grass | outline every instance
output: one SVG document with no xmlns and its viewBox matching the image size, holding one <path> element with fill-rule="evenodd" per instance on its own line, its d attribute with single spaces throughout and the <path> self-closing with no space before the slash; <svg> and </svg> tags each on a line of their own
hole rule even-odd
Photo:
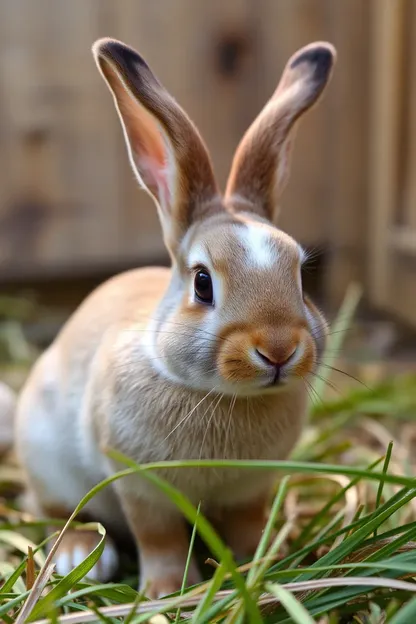
<svg viewBox="0 0 416 624">
<path fill-rule="evenodd" d="M 410 624 L 416 621 L 416 494 L 414 435 L 416 412 L 416 375 L 386 376 L 370 388 L 357 384 L 344 389 L 339 397 L 325 391 L 326 385 L 333 384 L 333 370 L 324 366 L 311 393 L 311 415 L 303 436 L 290 460 L 286 462 L 239 462 L 242 468 L 249 466 L 262 470 L 272 464 L 276 470 L 276 490 L 264 536 L 252 561 L 239 563 L 196 506 L 157 474 L 158 464 L 140 466 L 121 456 L 116 457 L 127 467 L 112 479 L 138 471 L 158 486 L 182 511 L 210 552 L 210 557 L 202 568 L 211 572 L 203 584 L 182 590 L 177 594 L 158 601 L 146 600 L 136 592 L 137 577 L 127 569 L 120 583 L 97 585 L 83 580 L 102 552 L 105 536 L 105 529 L 96 523 L 86 527 L 99 532 L 101 541 L 91 555 L 66 577 L 59 577 L 44 552 L 44 523 L 20 513 L 15 496 L 21 487 L 21 473 L 11 457 L 0 466 L 0 619 L 4 624 L 28 622 L 65 622 L 73 624 L 87 622 L 151 622 L 240 623 L 355 624 Z M 351 320 L 360 294 L 352 290 L 333 328 L 331 344 L 324 362 L 334 364 L 333 351 L 340 348 L 340 337 Z M 98 486 L 83 500 L 61 532 L 60 536 L 89 498 L 108 484 L 109 479 Z M 209 465 L 224 465 L 228 463 L 216 461 Z M 192 547 L 198 550 L 197 541 L 191 540 Z M 181 462 L 183 469 L 193 462 Z"/>
</svg>

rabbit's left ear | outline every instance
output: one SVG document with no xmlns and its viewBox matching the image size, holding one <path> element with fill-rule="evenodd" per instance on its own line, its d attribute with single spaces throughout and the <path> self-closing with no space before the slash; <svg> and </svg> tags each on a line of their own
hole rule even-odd
<svg viewBox="0 0 416 624">
<path fill-rule="evenodd" d="M 317 102 L 330 78 L 336 58 L 336 52 L 332 44 L 319 42 L 308 45 L 297 52 L 288 62 L 275 92 L 260 114 L 247 131 L 236 151 L 226 189 L 226 197 L 235 208 L 253 212 L 272 221 L 276 220 L 279 197 L 288 179 L 291 148 L 298 119 Z"/>
<path fill-rule="evenodd" d="M 97 41 L 93 47 L 93 55 L 100 71 L 113 95 L 124 133 L 131 164 L 140 184 L 152 195 L 157 205 L 166 245 L 174 257 L 181 239 L 191 223 L 218 193 L 210 160 L 206 147 L 196 128 L 184 111 L 160 83 L 142 57 L 133 49 L 119 41 L 105 38 Z"/>
</svg>

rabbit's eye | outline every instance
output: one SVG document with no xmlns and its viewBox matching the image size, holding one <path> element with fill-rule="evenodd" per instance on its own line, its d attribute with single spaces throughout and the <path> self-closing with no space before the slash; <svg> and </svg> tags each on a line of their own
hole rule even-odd
<svg viewBox="0 0 416 624">
<path fill-rule="evenodd" d="M 206 269 L 200 269 L 195 273 L 194 284 L 194 289 L 197 300 L 205 304 L 213 304 L 213 290 L 211 277 Z"/>
</svg>

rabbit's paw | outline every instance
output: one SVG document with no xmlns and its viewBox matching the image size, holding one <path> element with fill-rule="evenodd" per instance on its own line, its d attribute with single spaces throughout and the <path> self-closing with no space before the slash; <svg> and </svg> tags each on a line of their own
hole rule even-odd
<svg viewBox="0 0 416 624">
<path fill-rule="evenodd" d="M 91 531 L 68 530 L 65 534 L 61 543 L 54 557 L 56 568 L 56 572 L 62 576 L 66 575 L 83 561 L 94 549 L 100 540 L 100 536 L 96 533 Z M 100 558 L 87 575 L 87 578 L 100 582 L 105 582 L 111 579 L 116 571 L 118 566 L 118 555 L 115 547 L 111 539 L 107 535 L 103 552 Z"/>
</svg>

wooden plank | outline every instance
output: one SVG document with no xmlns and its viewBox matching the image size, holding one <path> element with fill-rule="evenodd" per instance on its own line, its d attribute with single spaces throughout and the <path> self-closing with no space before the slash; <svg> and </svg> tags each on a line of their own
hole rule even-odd
<svg viewBox="0 0 416 624">
<path fill-rule="evenodd" d="M 281 226 L 308 246 L 330 245 L 333 253 L 328 285 L 339 301 L 350 278 L 363 275 L 362 252 L 366 227 L 366 192 L 367 96 L 368 0 L 350 0 L 349 4 L 327 0 L 213 0 L 207 4 L 188 0 L 141 2 L 134 0 L 71 0 L 4 0 L 0 5 L 0 111 L 3 122 L 0 137 L 0 162 L 5 179 L 0 188 L 0 275 L 71 272 L 94 271 L 98 268 L 166 259 L 156 213 L 150 199 L 140 190 L 130 170 L 119 124 L 110 96 L 93 63 L 90 48 L 95 38 L 106 35 L 117 37 L 138 48 L 162 80 L 197 123 L 210 148 L 220 183 L 224 185 L 234 150 L 243 133 L 273 91 L 287 58 L 300 46 L 317 39 L 328 39 L 338 47 L 339 59 L 333 82 L 321 105 L 307 116 L 297 137 L 291 181 L 283 198 Z"/>
<path fill-rule="evenodd" d="M 21 0 L 6 0 L 1 6 L 0 22 L 2 30 L 2 51 L 0 65 L 1 80 L 3 87 L 2 118 L 6 129 L 1 149 L 8 154 L 3 171 L 5 184 L 0 207 L 1 215 L 0 235 L 1 239 L 1 271 L 7 271 L 11 262 L 14 267 L 24 266 L 29 261 L 36 262 L 42 252 L 45 232 L 51 222 L 49 207 L 57 202 L 59 192 L 54 175 L 55 169 L 51 172 L 49 186 L 44 179 L 44 170 L 47 163 L 56 164 L 52 144 L 49 140 L 56 118 L 55 111 L 44 98 L 51 55 L 44 54 L 47 40 L 44 21 L 40 19 L 48 8 L 48 3 L 42 0 L 36 6 Z"/>
<path fill-rule="evenodd" d="M 405 171 L 404 190 L 404 198 L 403 225 L 407 228 L 411 228 L 416 236 L 416 131 L 416 24 L 416 5 L 413 1 L 407 4 L 408 11 L 407 18 L 410 27 L 408 27 L 409 51 L 409 57 L 406 63 L 407 73 L 407 81 L 409 89 L 409 98 L 406 109 L 407 114 L 406 125 L 406 135 L 408 143 L 408 147 Z"/>
<path fill-rule="evenodd" d="M 59 268 L 96 262 L 105 255 L 115 258 L 120 249 L 120 238 L 117 228 L 118 187 L 115 149 L 111 148 L 112 136 L 106 109 L 99 106 L 94 90 L 101 80 L 92 60 L 91 43 L 99 34 L 97 16 L 102 3 L 94 0 L 88 3 L 78 0 L 68 4 L 65 0 L 40 0 L 36 3 L 14 0 L 2 4 L 2 27 L 5 31 L 2 77 L 7 86 L 6 116 L 8 125 L 7 146 L 11 155 L 7 169 L 8 195 L 2 200 L 3 222 L 2 232 L 7 241 L 2 247 L 3 257 L 2 271 L 34 270 L 37 265 L 39 272 L 49 267 Z"/>
<path fill-rule="evenodd" d="M 331 2 L 328 14 L 333 42 L 338 52 L 338 60 L 331 89 L 330 134 L 327 146 L 330 165 L 328 169 L 328 182 L 330 190 L 327 196 L 325 223 L 328 245 L 328 264 L 325 287 L 329 309 L 336 311 L 342 302 L 349 284 L 354 281 L 365 282 L 365 234 L 367 225 L 368 135 L 368 99 L 370 66 L 369 61 L 369 29 L 370 21 L 368 0 L 353 0 L 349 2 Z"/>
<path fill-rule="evenodd" d="M 67 219 L 65 219 L 66 241 L 64 259 L 75 255 L 73 250 L 75 244 L 80 263 L 98 262 L 104 257 L 115 259 L 120 254 L 122 235 L 121 219 L 119 215 L 121 199 L 120 195 L 116 146 L 118 139 L 115 115 L 111 109 L 103 105 L 107 93 L 103 92 L 103 81 L 94 64 L 91 52 L 91 46 L 94 40 L 101 36 L 100 13 L 107 6 L 100 0 L 86 2 L 76 0 L 75 4 L 60 0 L 55 22 L 55 31 L 60 40 L 56 44 L 59 50 L 61 63 L 68 65 L 68 70 L 60 80 L 60 84 L 69 94 L 62 108 L 59 131 L 60 150 L 65 162 L 63 170 Z"/>
<path fill-rule="evenodd" d="M 372 0 L 372 68 L 373 72 L 371 106 L 372 113 L 371 130 L 369 224 L 369 278 L 368 291 L 370 299 L 373 304 L 382 308 L 391 308 L 391 291 L 389 290 L 391 265 L 391 256 L 389 244 L 389 231 L 394 221 L 397 196 L 397 161 L 399 157 L 400 97 L 402 89 L 403 39 L 404 25 L 406 16 L 404 0 Z"/>
<path fill-rule="evenodd" d="M 383 310 L 401 321 L 406 323 L 414 329 L 416 326 L 416 307 L 414 304 L 414 297 L 416 281 L 416 264 L 414 256 L 412 257 L 406 249 L 405 253 L 397 253 L 392 251 L 389 255 L 391 269 L 388 275 L 387 291 L 389 297 L 389 301 L 383 303 Z"/>
</svg>

